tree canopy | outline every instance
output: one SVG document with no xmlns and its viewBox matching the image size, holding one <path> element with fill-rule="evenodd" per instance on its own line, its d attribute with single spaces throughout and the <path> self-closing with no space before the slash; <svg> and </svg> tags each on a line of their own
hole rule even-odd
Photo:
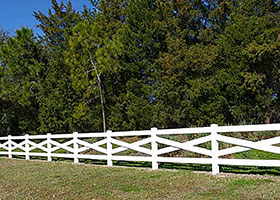
<svg viewBox="0 0 280 200">
<path fill-rule="evenodd" d="M 80 11 L 74 9 L 70 1 L 66 4 L 52 0 L 52 6 L 46 14 L 35 10 L 34 15 L 43 34 L 38 36 L 30 29 L 22 27 L 13 36 L 0 29 L 0 135 L 45 134 L 49 132 L 56 133 L 100 131 L 113 130 L 131 130 L 148 129 L 154 126 L 161 128 L 173 128 L 199 126 L 205 126 L 215 122 L 221 125 L 238 124 L 267 123 L 280 122 L 279 80 L 280 74 L 280 0 L 206 0 L 202 1 L 180 0 L 90 0 L 92 5 Z"/>
</svg>

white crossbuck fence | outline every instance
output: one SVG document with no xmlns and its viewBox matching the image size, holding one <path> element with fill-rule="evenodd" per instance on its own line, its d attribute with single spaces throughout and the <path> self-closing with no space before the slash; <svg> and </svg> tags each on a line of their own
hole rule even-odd
<svg viewBox="0 0 280 200">
<path fill-rule="evenodd" d="M 235 165 L 280 167 L 280 160 L 250 159 L 231 159 L 224 156 L 255 149 L 280 154 L 280 147 L 273 145 L 280 144 L 280 137 L 276 136 L 275 137 L 259 141 L 251 141 L 227 136 L 223 133 L 236 133 L 264 131 L 280 131 L 280 124 L 253 125 L 237 126 L 219 126 L 213 123 L 211 127 L 195 128 L 169 129 L 162 129 L 152 128 L 152 130 L 116 132 L 108 131 L 105 133 L 79 133 L 75 132 L 71 134 L 23 135 L 25 136 L 16 136 L 0 137 L 0 155 L 8 155 L 9 159 L 14 155 L 24 155 L 27 161 L 32 156 L 38 156 L 47 157 L 47 161 L 52 161 L 52 157 L 70 158 L 74 159 L 74 163 L 78 163 L 80 158 L 81 159 L 107 160 L 107 165 L 112 166 L 114 160 L 121 161 L 145 161 L 152 162 L 152 169 L 157 170 L 159 162 L 175 163 L 212 164 L 212 175 L 219 174 L 219 165 Z M 195 134 L 204 136 L 198 138 L 181 142 L 169 139 L 165 135 L 179 135 Z M 182 150 L 199 154 L 204 156 L 196 157 L 178 157 L 164 156 L 168 153 L 177 151 Z M 117 155 L 120 153 L 129 150 L 140 152 L 140 155 Z M 136 136 L 139 140 L 132 143 L 122 141 L 126 138 L 131 136 Z M 211 148 L 205 148 L 197 146 L 207 142 L 211 142 Z M 231 144 L 231 146 L 223 149 L 219 148 L 220 142 Z"/>
</svg>

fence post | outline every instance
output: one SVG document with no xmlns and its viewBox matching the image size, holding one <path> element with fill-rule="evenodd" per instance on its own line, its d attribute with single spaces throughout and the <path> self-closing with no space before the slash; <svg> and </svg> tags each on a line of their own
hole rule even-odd
<svg viewBox="0 0 280 200">
<path fill-rule="evenodd" d="M 28 140 L 29 142 L 28 137 L 29 139 L 29 134 L 25 134 L 25 158 L 26 160 L 30 160 L 29 151 L 29 145 Z"/>
<path fill-rule="evenodd" d="M 47 160 L 48 162 L 52 161 L 51 152 L 51 135 L 49 132 L 47 135 Z"/>
<path fill-rule="evenodd" d="M 74 132 L 73 135 L 73 142 L 74 156 L 74 163 L 79 163 L 78 154 L 78 140 L 77 142 L 78 138 L 78 132 Z"/>
<path fill-rule="evenodd" d="M 111 136 L 112 132 L 113 131 L 110 130 L 106 131 L 107 137 L 107 166 L 111 167 L 112 165 L 113 167 L 112 156 L 112 147 Z"/>
<path fill-rule="evenodd" d="M 217 140 L 217 129 L 215 129 L 219 126 L 216 124 L 211 124 L 211 129 L 212 127 L 211 134 L 211 143 L 212 159 L 212 175 L 215 175 L 219 173 L 218 156 L 219 148 L 219 144 Z"/>
<path fill-rule="evenodd" d="M 157 170 L 158 168 L 157 156 L 158 146 L 156 138 L 157 138 L 156 133 L 157 135 L 157 128 L 151 128 L 151 141 L 152 157 L 152 170 Z"/>
<path fill-rule="evenodd" d="M 12 142 L 11 137 L 13 136 L 9 135 L 8 136 L 8 158 L 12 158 L 12 147 L 11 140 Z"/>
</svg>

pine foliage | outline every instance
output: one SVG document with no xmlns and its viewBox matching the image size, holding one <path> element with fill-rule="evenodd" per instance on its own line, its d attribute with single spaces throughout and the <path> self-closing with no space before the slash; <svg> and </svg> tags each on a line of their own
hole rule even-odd
<svg viewBox="0 0 280 200">
<path fill-rule="evenodd" d="M 81 11 L 74 10 L 70 1 L 66 4 L 52 0 L 52 5 L 47 14 L 37 11 L 33 13 L 38 22 L 38 26 L 44 34 L 36 37 L 31 29 L 26 28 L 18 29 L 13 37 L 1 30 L 0 35 L 0 135 L 42 134 L 58 132 L 63 133 L 75 131 L 84 132 L 92 131 L 149 129 L 154 126 L 161 128 L 173 128 L 197 126 L 205 126 L 215 122 L 221 125 L 236 124 L 269 123 L 280 122 L 279 80 L 280 74 L 280 2 L 276 0 L 206 0 L 202 1 L 184 0 L 90 0 L 92 6 L 86 7 Z"/>
</svg>

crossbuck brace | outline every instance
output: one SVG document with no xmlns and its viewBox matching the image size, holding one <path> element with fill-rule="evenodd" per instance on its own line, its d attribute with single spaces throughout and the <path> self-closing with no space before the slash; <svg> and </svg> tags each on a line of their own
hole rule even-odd
<svg viewBox="0 0 280 200">
<path fill-rule="evenodd" d="M 107 160 L 107 166 L 113 166 L 113 160 L 134 161 L 145 161 L 152 162 L 152 170 L 158 169 L 158 163 L 162 162 L 183 163 L 212 164 L 212 175 L 219 173 L 219 165 L 237 165 L 260 166 L 276 166 L 280 167 L 280 160 L 257 160 L 220 158 L 223 156 L 236 153 L 248 151 L 252 149 L 260 150 L 273 153 L 280 154 L 280 147 L 274 145 L 279 144 L 280 140 L 279 136 L 259 141 L 250 141 L 222 135 L 221 133 L 255 131 L 280 131 L 280 124 L 253 125 L 239 126 L 219 126 L 214 124 L 210 127 L 196 128 L 172 129 L 165 129 L 159 130 L 153 127 L 151 130 L 141 131 L 116 132 L 108 131 L 105 133 L 79 133 L 75 132 L 72 134 L 53 134 L 31 136 L 27 135 L 23 136 L 16 136 L 0 137 L 0 155 L 8 155 L 10 159 L 14 155 L 24 155 L 28 161 L 30 156 L 45 156 L 49 162 L 54 157 L 73 158 L 76 164 L 81 158 L 88 159 L 94 159 Z M 174 134 L 207 134 L 209 135 L 188 141 L 182 142 L 178 142 L 171 139 L 167 139 L 161 136 Z M 164 154 L 170 153 L 179 150 L 184 150 L 207 156 L 205 157 L 196 158 L 178 157 L 166 157 Z M 144 138 L 132 143 L 122 141 L 115 137 L 124 137 L 127 136 L 146 136 Z M 145 156 L 126 156 L 116 155 L 129 149 L 143 153 Z M 231 144 L 236 146 L 223 149 L 218 148 L 220 142 Z M 211 142 L 211 149 L 208 149 L 196 146 L 207 142 Z M 99 141 L 92 143 L 82 140 L 86 138 L 101 138 Z M 68 152 L 60 153 L 54 153 L 59 149 L 63 149 Z M 69 141 L 61 143 L 55 139 L 64 139 Z M 159 144 L 167 145 L 168 147 L 158 148 Z M 150 149 L 142 146 L 147 144 L 150 144 Z M 44 152 L 33 152 L 36 148 Z M 97 152 L 88 151 L 91 149 L 95 150 Z M 118 147 L 113 148 L 116 144 Z M 95 154 L 98 152 L 102 154 Z"/>
</svg>

